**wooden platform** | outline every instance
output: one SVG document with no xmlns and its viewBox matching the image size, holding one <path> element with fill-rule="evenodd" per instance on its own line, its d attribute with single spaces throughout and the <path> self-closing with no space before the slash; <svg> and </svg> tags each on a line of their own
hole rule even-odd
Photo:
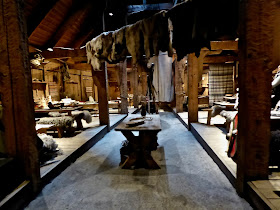
<svg viewBox="0 0 280 210">
<path fill-rule="evenodd" d="M 223 122 L 221 119 L 216 117 L 211 119 L 211 125 L 206 125 L 207 119 L 207 114 L 200 110 L 198 114 L 199 123 L 191 123 L 191 131 L 196 138 L 200 143 L 206 151 L 217 164 L 232 184 L 234 187 L 236 178 L 236 163 L 230 158 L 228 158 L 226 153 L 227 147 L 227 141 L 224 132 L 213 124 L 222 124 Z M 259 180 L 248 182 L 246 196 L 250 201 L 255 208 L 260 209 L 280 209 L 280 172 L 272 172 L 268 180 Z M 187 111 L 182 113 L 174 113 L 181 122 L 188 128 L 188 115 Z"/>
<path fill-rule="evenodd" d="M 54 138 L 62 154 L 56 157 L 51 164 L 43 166 L 40 170 L 42 182 L 47 182 L 54 177 L 63 170 L 85 152 L 102 138 L 107 132 L 107 128 L 105 125 L 101 126 L 99 124 L 99 117 L 93 117 L 93 121 L 89 124 L 88 124 L 83 121 L 83 131 L 76 135 L 72 137 L 64 138 Z M 115 114 L 110 116 L 110 130 L 127 116 L 124 114 Z"/>
<path fill-rule="evenodd" d="M 97 117 L 93 117 L 93 121 L 89 124 L 83 123 L 84 131 L 80 133 L 75 136 L 68 138 L 55 138 L 56 141 L 63 154 L 56 157 L 51 164 L 46 165 L 40 168 L 41 180 L 41 187 L 43 187 L 70 165 L 73 162 L 101 139 L 108 131 L 107 126 L 99 126 L 99 120 L 98 115 L 95 116 Z M 30 181 L 26 180 L 16 189 L 3 199 L 0 203 L 0 208 L 7 209 L 17 209 L 23 207 L 24 203 L 33 198 Z M 125 114 L 110 114 L 110 130 L 114 129 L 127 115 Z M 129 108 L 129 113 L 135 113 L 140 110 L 138 110 L 135 108 Z"/>
</svg>

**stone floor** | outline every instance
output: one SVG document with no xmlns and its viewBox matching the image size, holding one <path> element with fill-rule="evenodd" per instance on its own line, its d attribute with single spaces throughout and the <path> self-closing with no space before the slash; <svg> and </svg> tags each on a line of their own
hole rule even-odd
<svg viewBox="0 0 280 210">
<path fill-rule="evenodd" d="M 143 169 L 131 170 L 120 169 L 118 165 L 120 161 L 119 150 L 121 146 L 121 142 L 125 139 L 120 132 L 112 131 L 108 134 L 75 162 L 64 171 L 42 190 L 38 197 L 29 204 L 25 209 L 128 209 L 219 209 L 251 209 L 250 205 L 243 199 L 238 196 L 235 190 L 227 179 L 218 167 L 195 139 L 193 135 L 188 131 L 172 113 L 160 113 L 162 130 L 158 135 L 159 148 L 152 155 L 161 168 L 158 170 L 147 170 Z"/>
</svg>

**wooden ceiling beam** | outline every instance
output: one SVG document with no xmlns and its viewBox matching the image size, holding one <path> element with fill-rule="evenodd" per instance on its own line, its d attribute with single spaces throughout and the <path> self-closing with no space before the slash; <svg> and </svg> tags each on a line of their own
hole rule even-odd
<svg viewBox="0 0 280 210">
<path fill-rule="evenodd" d="M 28 0 L 24 1 L 24 11 L 25 17 L 27 21 L 27 31 L 28 35 L 32 34 L 32 33 L 44 18 L 57 2 L 59 0 Z"/>
<path fill-rule="evenodd" d="M 53 48 L 53 51 L 50 51 L 46 50 L 41 52 L 41 54 L 45 59 L 58 58 L 62 58 L 79 57 L 85 57 L 86 59 L 86 49 L 84 48 L 80 49 L 68 48 Z"/>
<path fill-rule="evenodd" d="M 238 50 L 238 41 L 212 41 L 210 42 L 211 50 Z"/>
<path fill-rule="evenodd" d="M 59 29 L 54 35 L 51 40 L 48 44 L 49 46 L 64 47 L 71 47 L 77 36 L 80 32 L 82 28 L 82 26 L 85 21 L 93 11 L 93 5 L 92 3 L 88 3 L 80 6 L 76 11 L 76 12 L 71 15 Z"/>
<path fill-rule="evenodd" d="M 45 45 L 50 39 L 65 19 L 73 6 L 73 4 L 74 0 L 59 0 L 52 8 L 47 14 L 44 18 L 31 34 L 28 39 L 30 44 L 34 46 L 40 47 L 44 47 Z"/>
<path fill-rule="evenodd" d="M 80 34 L 82 35 L 78 36 L 78 40 L 77 38 L 73 43 L 73 46 L 72 47 L 76 48 L 84 46 L 84 45 L 94 37 L 95 30 L 93 29 L 91 29 L 91 30 L 84 34 Z"/>
<path fill-rule="evenodd" d="M 173 3 L 160 3 L 156 4 L 151 4 L 135 5 L 128 5 L 127 7 L 129 15 L 130 14 L 136 13 L 144 11 L 157 10 L 167 10 L 172 8 L 173 7 Z"/>
<path fill-rule="evenodd" d="M 87 71 L 91 71 L 92 69 L 91 64 L 85 63 L 78 63 L 76 64 L 69 64 L 69 66 L 68 64 L 69 68 L 78 70 Z"/>
<path fill-rule="evenodd" d="M 203 59 L 203 63 L 206 64 L 210 64 L 223 63 L 232 61 L 236 61 L 239 59 L 235 56 L 207 56 Z"/>
</svg>

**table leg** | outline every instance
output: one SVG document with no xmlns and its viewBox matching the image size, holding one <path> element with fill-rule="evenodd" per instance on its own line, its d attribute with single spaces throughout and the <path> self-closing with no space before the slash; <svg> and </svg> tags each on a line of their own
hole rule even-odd
<svg viewBox="0 0 280 210">
<path fill-rule="evenodd" d="M 62 127 L 57 127 L 58 134 L 58 138 L 62 138 L 64 131 Z"/>
<path fill-rule="evenodd" d="M 121 161 L 120 166 L 124 169 L 128 169 L 132 167 L 133 166 L 140 167 L 144 167 L 150 169 L 158 169 L 160 168 L 156 162 L 154 160 L 151 155 L 151 151 L 157 149 L 157 135 L 158 131 L 139 131 L 139 136 L 134 136 L 132 132 L 130 131 L 122 131 L 123 135 L 127 138 L 128 142 L 124 144 L 122 148 L 121 149 Z"/>
<path fill-rule="evenodd" d="M 131 131 L 122 131 L 122 133 L 126 138 L 128 140 L 123 146 L 120 151 L 121 155 L 121 161 L 120 166 L 124 169 L 128 169 L 132 167 L 136 163 L 138 155 L 136 152 L 139 145 L 136 144 L 140 142 L 136 140 L 138 137 L 134 135 Z"/>
<path fill-rule="evenodd" d="M 211 121 L 211 116 L 212 110 L 207 110 L 208 112 L 207 121 L 207 125 L 210 125 Z"/>
<path fill-rule="evenodd" d="M 158 145 L 157 140 L 157 135 L 158 131 L 140 131 L 139 134 L 140 141 L 141 143 L 141 147 L 143 159 L 147 168 L 150 169 L 160 169 L 159 165 L 156 163 L 151 155 L 151 151 L 156 150 Z"/>
</svg>

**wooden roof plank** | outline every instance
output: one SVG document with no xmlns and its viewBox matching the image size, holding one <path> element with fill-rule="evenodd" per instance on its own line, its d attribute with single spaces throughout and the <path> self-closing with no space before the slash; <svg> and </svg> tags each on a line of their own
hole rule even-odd
<svg viewBox="0 0 280 210">
<path fill-rule="evenodd" d="M 40 23 L 37 28 L 33 31 L 29 37 L 29 43 L 30 43 L 35 46 L 43 47 L 49 40 L 64 20 L 69 12 L 72 6 L 74 0 L 59 0 L 54 6 L 47 14 L 44 18 Z M 43 38 L 39 40 L 34 39 L 34 37 L 39 36 L 36 34 L 42 34 Z M 53 17 L 56 17 L 55 22 L 53 21 Z"/>
</svg>

